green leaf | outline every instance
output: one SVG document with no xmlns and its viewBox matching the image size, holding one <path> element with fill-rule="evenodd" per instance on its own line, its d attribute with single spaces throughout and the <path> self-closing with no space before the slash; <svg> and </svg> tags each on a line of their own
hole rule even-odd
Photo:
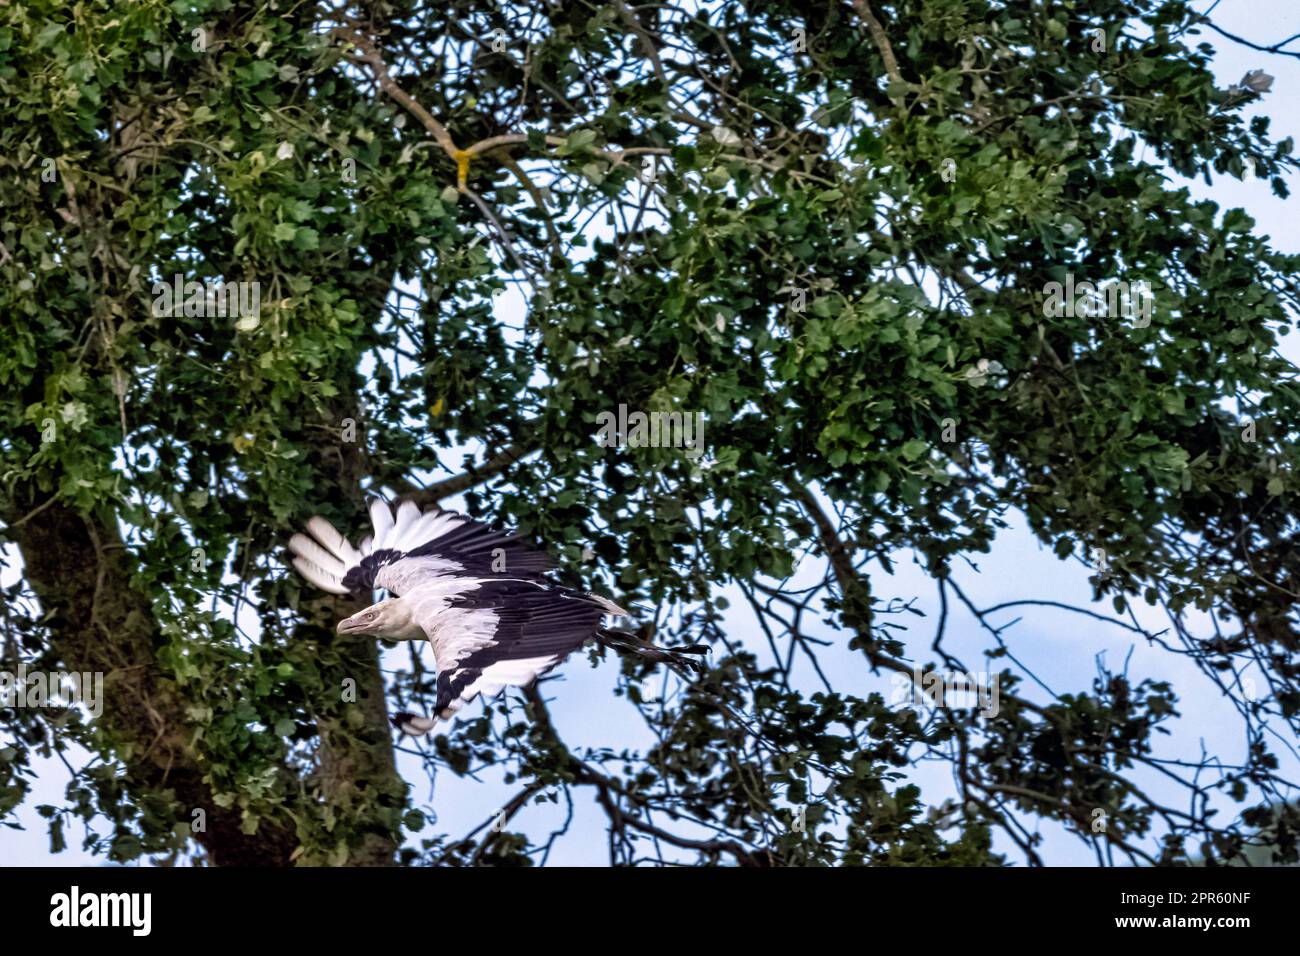
<svg viewBox="0 0 1300 956">
<path fill-rule="evenodd" d="M 906 460 L 913 461 L 926 454 L 930 447 L 929 443 L 922 439 L 912 439 L 903 444 L 901 449 L 901 453 Z"/>
</svg>

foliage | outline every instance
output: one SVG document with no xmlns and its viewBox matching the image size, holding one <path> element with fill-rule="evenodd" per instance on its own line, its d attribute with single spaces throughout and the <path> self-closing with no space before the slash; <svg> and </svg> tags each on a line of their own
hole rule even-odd
<svg viewBox="0 0 1300 956">
<path fill-rule="evenodd" d="M 523 833 L 440 834 L 402 852 L 403 832 L 426 822 L 395 772 L 376 648 L 338 643 L 330 625 L 343 608 L 285 573 L 282 541 L 313 512 L 352 527 L 363 490 L 411 491 L 412 476 L 462 468 L 451 448 L 514 449 L 465 481 L 467 509 L 549 543 L 572 577 L 652 608 L 645 635 L 712 642 L 711 671 L 692 685 L 661 684 L 652 668 L 623 661 L 619 689 L 659 740 L 646 752 L 575 752 L 558 737 L 537 692 L 486 709 L 430 743 L 425 765 L 458 775 L 503 767 L 520 793 L 509 816 L 554 790 L 590 790 L 609 819 L 611 860 L 669 859 L 756 864 L 996 864 L 995 829 L 1035 862 L 1034 816 L 1062 822 L 1100 853 L 1163 863 L 1231 859 L 1257 827 L 1294 861 L 1296 821 L 1265 724 L 1293 735 L 1300 715 L 1294 537 L 1296 370 L 1275 351 L 1297 297 L 1297 259 L 1273 252 L 1245 213 L 1194 199 L 1167 176 L 1258 175 L 1285 197 L 1293 147 L 1242 111 L 1262 95 L 1216 89 L 1186 2 L 921 0 L 693 5 L 426 3 L 29 2 L 0 9 L 0 202 L 0 508 L 26 577 L 6 591 L 4 667 L 103 669 L 110 686 L 102 719 L 3 709 L 0 814 L 25 799 L 32 757 L 80 744 L 97 756 L 48 814 L 56 850 L 71 818 L 111 820 L 95 847 L 117 859 L 197 850 L 216 863 L 538 863 L 547 848 Z M 1173 642 L 1237 701 L 1251 746 L 1243 766 L 1167 767 L 1153 746 L 1181 704 L 1169 684 L 1109 672 L 1046 703 L 1020 691 L 999 632 L 949 576 L 954 561 L 985 552 L 1013 509 L 1061 556 L 1105 553 L 1094 586 L 1124 620 L 1136 601 L 1168 608 Z M 840 673 L 822 686 L 791 679 L 792 659 L 817 659 L 808 621 L 826 614 L 866 674 L 957 664 L 942 643 L 949 599 L 972 609 L 989 632 L 988 670 L 1002 669 L 1002 710 L 899 708 Z M 707 455 L 595 443 L 596 415 L 618 407 L 704 413 Z M 1043 313 L 1044 288 L 1067 275 L 1152 284 L 1152 321 Z M 898 625 L 910 603 L 872 594 L 868 571 L 911 549 L 935 579 L 945 612 L 931 646 Z M 155 282 L 259 282 L 258 318 L 157 312 Z M 924 757 L 952 760 L 963 801 L 934 810 L 903 771 Z M 1190 791 L 1186 814 L 1145 796 L 1139 768 L 1181 776 Z M 427 700 L 428 675 L 404 669 L 386 682 L 389 703 Z M 726 631 L 724 587 L 742 592 L 754 616 L 749 641 Z M 810 591 L 790 581 L 809 548 L 826 558 L 826 578 Z M 522 325 L 501 321 L 492 294 L 508 288 L 527 304 Z M 1239 821 L 1213 820 L 1206 794 L 1248 804 Z M 1212 638 L 1191 634 L 1192 610 L 1214 611 Z M 1239 676 L 1255 665 L 1269 692 L 1247 695 Z M 196 807 L 214 822 L 191 834 Z"/>
</svg>

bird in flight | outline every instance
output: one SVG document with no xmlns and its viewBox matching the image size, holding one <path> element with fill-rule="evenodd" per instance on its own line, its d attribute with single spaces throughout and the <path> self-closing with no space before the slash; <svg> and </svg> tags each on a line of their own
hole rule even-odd
<svg viewBox="0 0 1300 956">
<path fill-rule="evenodd" d="M 657 647 L 630 633 L 603 627 L 606 615 L 625 616 L 629 613 L 607 598 L 559 585 L 545 575 L 555 566 L 550 556 L 529 546 L 517 536 L 435 506 L 423 511 L 410 500 L 393 507 L 378 498 L 368 504 L 374 531 L 355 548 L 329 521 L 317 515 L 306 523 L 307 534 L 294 534 L 289 542 L 294 567 L 312 584 L 334 594 L 368 594 L 378 587 L 393 595 L 339 622 L 340 634 L 364 634 L 396 640 L 429 640 L 438 673 L 433 718 L 401 713 L 391 719 L 406 734 L 427 733 L 479 695 L 494 697 L 507 686 L 525 687 L 591 638 L 613 649 L 664 663 L 680 673 L 703 668 L 691 655 L 707 652 L 701 644 L 671 650 Z"/>
</svg>

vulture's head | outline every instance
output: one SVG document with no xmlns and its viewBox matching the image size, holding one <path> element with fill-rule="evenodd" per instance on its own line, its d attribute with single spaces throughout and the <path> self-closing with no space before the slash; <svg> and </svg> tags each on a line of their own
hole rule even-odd
<svg viewBox="0 0 1300 956">
<path fill-rule="evenodd" d="M 388 599 L 379 602 L 339 622 L 337 632 L 341 634 L 365 634 L 397 640 L 404 640 L 424 638 L 423 632 L 413 621 L 409 611 L 399 599 Z"/>
</svg>

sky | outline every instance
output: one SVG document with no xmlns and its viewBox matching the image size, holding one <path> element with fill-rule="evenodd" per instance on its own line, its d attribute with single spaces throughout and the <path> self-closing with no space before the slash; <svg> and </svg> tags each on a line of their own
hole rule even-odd
<svg viewBox="0 0 1300 956">
<path fill-rule="evenodd" d="M 1242 754 L 1241 726 L 1235 714 L 1193 665 L 1118 628 L 1107 628 L 1066 612 L 1043 609 L 1008 615 L 1024 618 L 1005 636 L 1014 654 L 1055 692 L 1085 689 L 1098 654 L 1115 670 L 1128 658 L 1129 674 L 1171 680 L 1183 700 L 1182 715 L 1165 756 L 1196 756 L 1201 746 L 1229 760 Z M 957 571 L 957 580 L 980 607 L 1030 597 L 1090 606 L 1089 569 L 1076 561 L 1061 561 L 1018 523 L 1000 535 L 991 553 L 980 558 L 978 570 Z M 645 747 L 652 742 L 632 708 L 614 698 L 618 665 L 610 658 L 594 669 L 576 653 L 543 685 L 558 731 L 571 746 Z M 436 809 L 437 823 L 425 831 L 462 835 L 490 818 L 514 790 L 489 774 L 478 782 L 440 773 L 432 787 L 414 753 L 401 752 L 398 767 L 412 785 L 415 804 Z M 52 857 L 44 820 L 34 810 L 39 803 L 61 804 L 69 773 L 56 757 L 37 764 L 38 781 L 16 817 L 25 830 L 0 829 L 0 865 L 103 865 L 104 860 L 81 849 L 79 825 L 69 829 L 67 851 Z M 1300 60 L 1248 49 L 1206 29 L 1200 37 L 1216 47 L 1215 70 L 1221 88 L 1238 81 L 1248 70 L 1261 68 L 1276 77 L 1272 91 L 1246 111 L 1272 116 L 1271 139 L 1300 138 L 1300 111 L 1294 106 L 1300 85 Z M 1222 209 L 1243 207 L 1280 252 L 1300 253 L 1300 227 L 1295 198 L 1279 200 L 1264 180 L 1239 181 L 1228 176 L 1186 182 L 1194 197 L 1214 200 Z M 1300 0 L 1204 0 L 1197 9 L 1214 8 L 1213 19 L 1222 29 L 1265 46 L 1300 32 Z M 593 803 L 589 788 L 576 788 L 569 835 L 555 843 L 549 865 L 605 865 L 608 861 L 605 814 Z M 908 554 L 895 555 L 895 575 L 873 575 L 872 594 L 919 599 L 928 615 L 906 639 L 921 652 L 929 644 L 936 606 L 933 582 Z M 894 688 L 888 675 L 872 676 L 840 637 L 837 648 L 826 648 L 822 666 L 837 673 L 845 691 L 863 696 L 875 690 L 889 698 Z M 1042 858 L 1054 865 L 1095 865 L 1092 850 L 1050 824 L 1043 826 Z M 965 662 L 979 661 L 988 641 L 972 617 L 956 614 L 946 644 Z M 954 791 L 948 764 L 935 761 L 912 772 L 927 802 L 937 803 Z M 563 823 L 568 808 L 561 803 L 526 807 L 510 826 L 542 834 Z M 740 595 L 723 591 L 731 601 L 729 632 L 753 636 L 754 623 Z M 498 316 L 517 327 L 524 303 L 513 291 L 497 301 Z M 793 586 L 821 579 L 821 562 L 807 559 L 797 570 Z M 1142 625 L 1158 630 L 1167 625 L 1161 612 L 1141 606 Z M 1282 352 L 1300 364 L 1300 335 L 1283 339 Z M 386 653 L 386 667 L 405 666 L 408 651 L 404 646 Z M 1294 751 L 1283 763 L 1283 775 L 1299 778 Z M 9 584 L 21 566 L 15 561 L 0 583 Z M 1151 795 L 1159 800 L 1163 783 L 1150 781 Z M 1293 192 L 1300 190 L 1300 176 L 1288 179 Z M 795 674 L 808 687 L 811 673 Z M 997 849 L 1012 851 L 1004 840 Z"/>
</svg>

